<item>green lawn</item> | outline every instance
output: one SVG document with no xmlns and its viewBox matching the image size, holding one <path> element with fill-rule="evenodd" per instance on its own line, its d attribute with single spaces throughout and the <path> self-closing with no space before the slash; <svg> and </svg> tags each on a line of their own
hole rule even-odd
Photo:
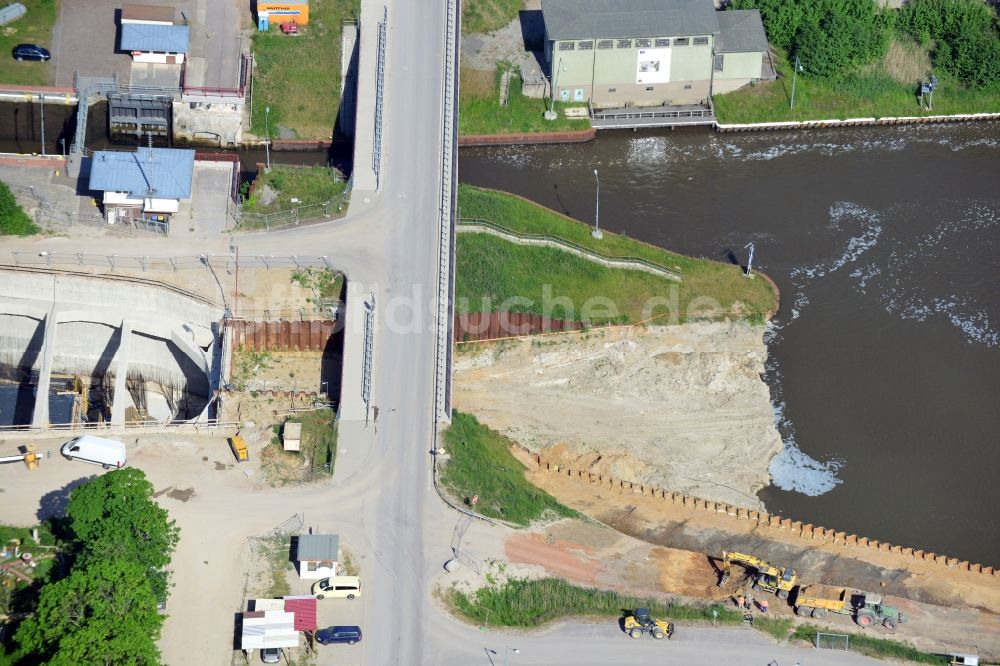
<svg viewBox="0 0 1000 666">
<path fill-rule="evenodd" d="M 258 136 L 279 136 L 278 126 L 283 125 L 301 139 L 328 139 L 332 134 L 340 99 L 341 25 L 343 19 L 357 17 L 361 0 L 311 0 L 309 25 L 300 26 L 298 37 L 284 35 L 274 23 L 268 33 L 253 32 L 253 50 L 257 65 L 253 81 L 253 113 L 251 131 Z M 265 130 L 265 110 L 270 107 L 268 116 L 269 132 Z"/>
<path fill-rule="evenodd" d="M 269 173 L 263 170 L 259 172 L 254 183 L 253 192 L 244 202 L 242 208 L 243 212 L 261 214 L 289 210 L 294 208 L 327 202 L 342 194 L 348 188 L 342 174 L 334 169 L 320 166 L 316 167 L 298 166 L 274 165 Z M 265 185 L 278 192 L 278 196 L 265 206 L 261 200 L 261 193 Z M 291 198 L 297 198 L 299 202 L 292 202 Z"/>
<path fill-rule="evenodd" d="M 712 621 L 714 610 L 718 624 L 739 624 L 742 620 L 742 613 L 723 605 L 692 606 L 646 598 L 640 598 L 611 591 L 580 587 L 558 578 L 512 579 L 501 585 L 484 587 L 469 595 L 456 589 L 451 590 L 450 602 L 459 615 L 477 623 L 513 627 L 533 627 L 565 617 L 591 616 L 613 618 L 621 618 L 626 610 L 632 610 L 638 607 L 647 607 L 655 618 L 673 621 Z"/>
<path fill-rule="evenodd" d="M 859 633 L 850 633 L 849 650 L 865 655 L 881 659 L 903 660 L 911 663 L 934 664 L 946 665 L 950 662 L 949 658 L 940 655 L 921 651 L 907 643 L 879 638 Z M 829 630 L 808 624 L 802 624 L 797 627 L 791 638 L 805 640 L 813 644 L 817 632 Z"/>
<path fill-rule="evenodd" d="M 335 463 L 337 443 L 336 413 L 330 409 L 322 408 L 309 412 L 299 413 L 288 418 L 286 423 L 297 422 L 302 423 L 301 455 L 307 459 L 310 467 L 315 467 L 329 463 L 331 475 Z"/>
<path fill-rule="evenodd" d="M 522 4 L 522 0 L 462 0 L 461 4 L 462 18 L 462 30 L 463 34 L 492 32 L 505 26 L 517 17 Z"/>
<path fill-rule="evenodd" d="M 989 112 L 1000 112 L 1000 88 L 989 91 L 972 91 L 951 77 L 939 73 L 939 85 L 933 96 L 934 110 L 921 109 L 916 93 L 916 77 L 911 81 L 907 75 L 900 75 L 891 62 L 883 62 L 847 75 L 843 82 L 800 76 L 796 78 L 794 111 L 789 108 L 792 88 L 792 68 L 784 54 L 779 52 L 775 62 L 779 75 L 777 80 L 764 82 L 730 93 L 712 97 L 719 123 L 742 123 L 881 117 L 911 116 Z"/>
<path fill-rule="evenodd" d="M 18 0 L 28 9 L 25 15 L 0 29 L 0 83 L 19 85 L 49 85 L 54 79 L 54 66 L 51 62 L 18 62 L 11 57 L 13 47 L 21 43 L 34 43 L 53 51 L 52 33 L 58 14 L 59 0 Z M 71 26 L 63 26 L 67 31 L 74 28 Z M 3 7 L 11 3 L 3 1 Z M 72 67 L 71 63 L 64 66 Z"/>
<path fill-rule="evenodd" d="M 509 439 L 483 425 L 472 415 L 454 412 L 452 422 L 444 435 L 445 447 L 449 457 L 441 476 L 441 483 L 467 505 L 474 495 L 480 496 L 474 510 L 484 515 L 524 526 L 546 516 L 572 516 L 576 513 L 563 506 L 544 491 L 531 484 L 524 476 L 525 466 L 509 451 L 512 443 Z"/>
<path fill-rule="evenodd" d="M 541 313 L 539 299 L 545 285 L 551 285 L 552 297 L 569 296 L 577 312 L 586 300 L 595 296 L 610 298 L 618 307 L 620 320 L 641 321 L 644 304 L 652 297 L 668 298 L 669 304 L 660 303 L 652 313 L 661 314 L 668 307 L 675 307 L 681 320 L 693 310 L 703 310 L 711 304 L 694 300 L 703 297 L 714 299 L 726 313 L 735 313 L 756 322 L 776 306 L 776 295 L 767 280 L 746 278 L 738 266 L 680 255 L 621 235 L 605 232 L 602 241 L 591 238 L 589 226 L 515 196 L 462 184 L 457 195 L 462 218 L 481 218 L 523 234 L 542 234 L 560 238 L 612 256 L 639 257 L 681 272 L 684 279 L 679 283 L 638 271 L 614 270 L 555 249 L 519 246 L 482 234 L 462 233 L 458 235 L 456 296 L 468 298 L 468 302 L 458 301 L 458 311 L 485 311 L 480 297 L 487 296 L 494 298 L 491 308 L 496 309 L 499 301 L 512 296 L 522 296 L 536 301 L 534 308 L 523 305 L 510 309 Z M 558 309 L 551 314 L 558 317 Z"/>
<path fill-rule="evenodd" d="M 586 129 L 590 126 L 589 119 L 568 119 L 563 116 L 562 109 L 576 105 L 556 102 L 555 109 L 559 114 L 557 120 L 547 121 L 543 116 L 549 105 L 548 100 L 527 98 L 521 94 L 522 85 L 520 77 L 513 77 L 510 82 L 507 107 L 499 106 L 499 87 L 503 69 L 508 65 L 500 64 L 494 73 L 463 69 L 461 75 L 459 115 L 459 135 L 486 134 L 498 134 L 571 131 Z"/>
</svg>

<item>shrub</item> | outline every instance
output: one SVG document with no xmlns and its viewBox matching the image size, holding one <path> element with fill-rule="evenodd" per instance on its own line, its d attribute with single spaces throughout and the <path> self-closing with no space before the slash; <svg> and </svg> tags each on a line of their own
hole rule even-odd
<svg viewBox="0 0 1000 666">
<path fill-rule="evenodd" d="M 25 236 L 38 233 L 39 229 L 19 204 L 7 184 L 0 180 L 0 235 L 10 235 Z"/>
</svg>

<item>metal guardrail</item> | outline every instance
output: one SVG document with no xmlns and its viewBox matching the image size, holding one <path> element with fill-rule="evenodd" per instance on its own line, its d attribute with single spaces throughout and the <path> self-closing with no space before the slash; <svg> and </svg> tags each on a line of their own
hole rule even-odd
<svg viewBox="0 0 1000 666">
<path fill-rule="evenodd" d="M 522 234 L 487 220 L 475 218 L 461 218 L 458 222 L 459 227 L 465 227 L 470 230 L 480 227 L 494 231 L 499 235 L 516 239 L 539 245 L 547 245 L 571 251 L 575 254 L 604 265 L 642 271 L 660 275 L 669 279 L 680 281 L 683 277 L 680 271 L 660 265 L 639 257 L 608 255 L 567 240 L 553 236 L 533 234 Z"/>
<path fill-rule="evenodd" d="M 41 266 L 64 265 L 99 267 L 113 270 L 168 271 L 174 272 L 185 269 L 201 269 L 209 267 L 221 269 L 233 269 L 237 266 L 232 254 L 210 254 L 191 256 L 163 256 L 106 254 L 11 250 L 14 266 Z M 307 256 L 241 255 L 239 265 L 243 267 L 262 267 L 266 269 L 315 267 L 336 270 L 327 256 Z M 0 253 L 0 266 L 4 263 L 2 259 L 5 253 Z"/>
<path fill-rule="evenodd" d="M 241 423 L 210 420 L 197 423 L 187 421 L 167 422 L 128 421 L 120 425 L 113 425 L 109 422 L 97 423 L 80 423 L 46 424 L 41 426 L 25 425 L 6 425 L 0 426 L 0 436 L 9 433 L 17 433 L 21 434 L 30 433 L 40 434 L 48 432 L 72 432 L 83 431 L 87 432 L 98 431 L 107 432 L 128 431 L 193 430 L 199 432 L 204 430 L 212 434 L 217 430 L 224 429 L 228 430 L 241 427 Z"/>
<path fill-rule="evenodd" d="M 238 207 L 234 208 L 234 216 L 236 223 L 235 231 L 272 231 L 297 226 L 304 222 L 324 221 L 332 218 L 334 212 L 341 212 L 350 198 L 353 184 L 353 180 L 349 179 L 345 191 L 339 195 L 327 201 L 311 204 L 307 204 L 291 209 L 264 214 L 243 212 Z"/>
<path fill-rule="evenodd" d="M 373 168 L 377 191 L 380 183 L 380 170 L 382 147 L 382 128 L 385 64 L 385 55 L 387 35 L 388 7 L 384 5 L 383 19 L 378 25 L 377 61 L 376 66 L 376 93 L 374 117 L 374 135 Z"/>
<path fill-rule="evenodd" d="M 374 292 L 370 295 L 370 301 L 364 302 L 365 312 L 365 320 L 362 387 L 362 394 L 361 396 L 366 408 L 366 421 L 370 405 L 371 381 L 373 361 L 375 310 L 376 302 Z"/>
</svg>

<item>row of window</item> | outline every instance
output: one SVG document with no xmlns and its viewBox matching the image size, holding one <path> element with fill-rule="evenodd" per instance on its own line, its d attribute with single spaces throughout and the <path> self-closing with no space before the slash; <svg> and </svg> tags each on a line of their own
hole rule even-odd
<svg viewBox="0 0 1000 666">
<path fill-rule="evenodd" d="M 656 47 L 663 48 L 672 46 L 677 47 L 708 45 L 708 36 L 690 38 L 686 37 L 674 38 L 661 38 L 651 39 L 647 38 L 635 39 L 620 39 L 616 40 L 608 39 L 596 40 L 596 49 L 610 49 L 614 48 L 625 49 L 638 48 L 645 48 Z M 594 50 L 595 40 L 584 40 L 579 42 L 565 41 L 559 42 L 558 49 L 562 51 L 583 50 Z"/>
</svg>

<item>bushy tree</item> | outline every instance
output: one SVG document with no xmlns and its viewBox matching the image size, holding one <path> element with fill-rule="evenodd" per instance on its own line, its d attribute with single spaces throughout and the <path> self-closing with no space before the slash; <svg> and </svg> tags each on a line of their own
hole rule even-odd
<svg viewBox="0 0 1000 666">
<path fill-rule="evenodd" d="M 16 200 L 8 185 L 0 180 L 0 235 L 11 235 L 24 236 L 38 233 L 39 229 Z"/>
<path fill-rule="evenodd" d="M 954 75 L 968 85 L 979 88 L 1000 85 L 1000 33 L 995 12 L 987 5 L 979 0 L 910 0 L 900 9 L 899 20 L 900 27 L 923 43 L 934 44 L 933 62 L 935 66 Z"/>
</svg>

